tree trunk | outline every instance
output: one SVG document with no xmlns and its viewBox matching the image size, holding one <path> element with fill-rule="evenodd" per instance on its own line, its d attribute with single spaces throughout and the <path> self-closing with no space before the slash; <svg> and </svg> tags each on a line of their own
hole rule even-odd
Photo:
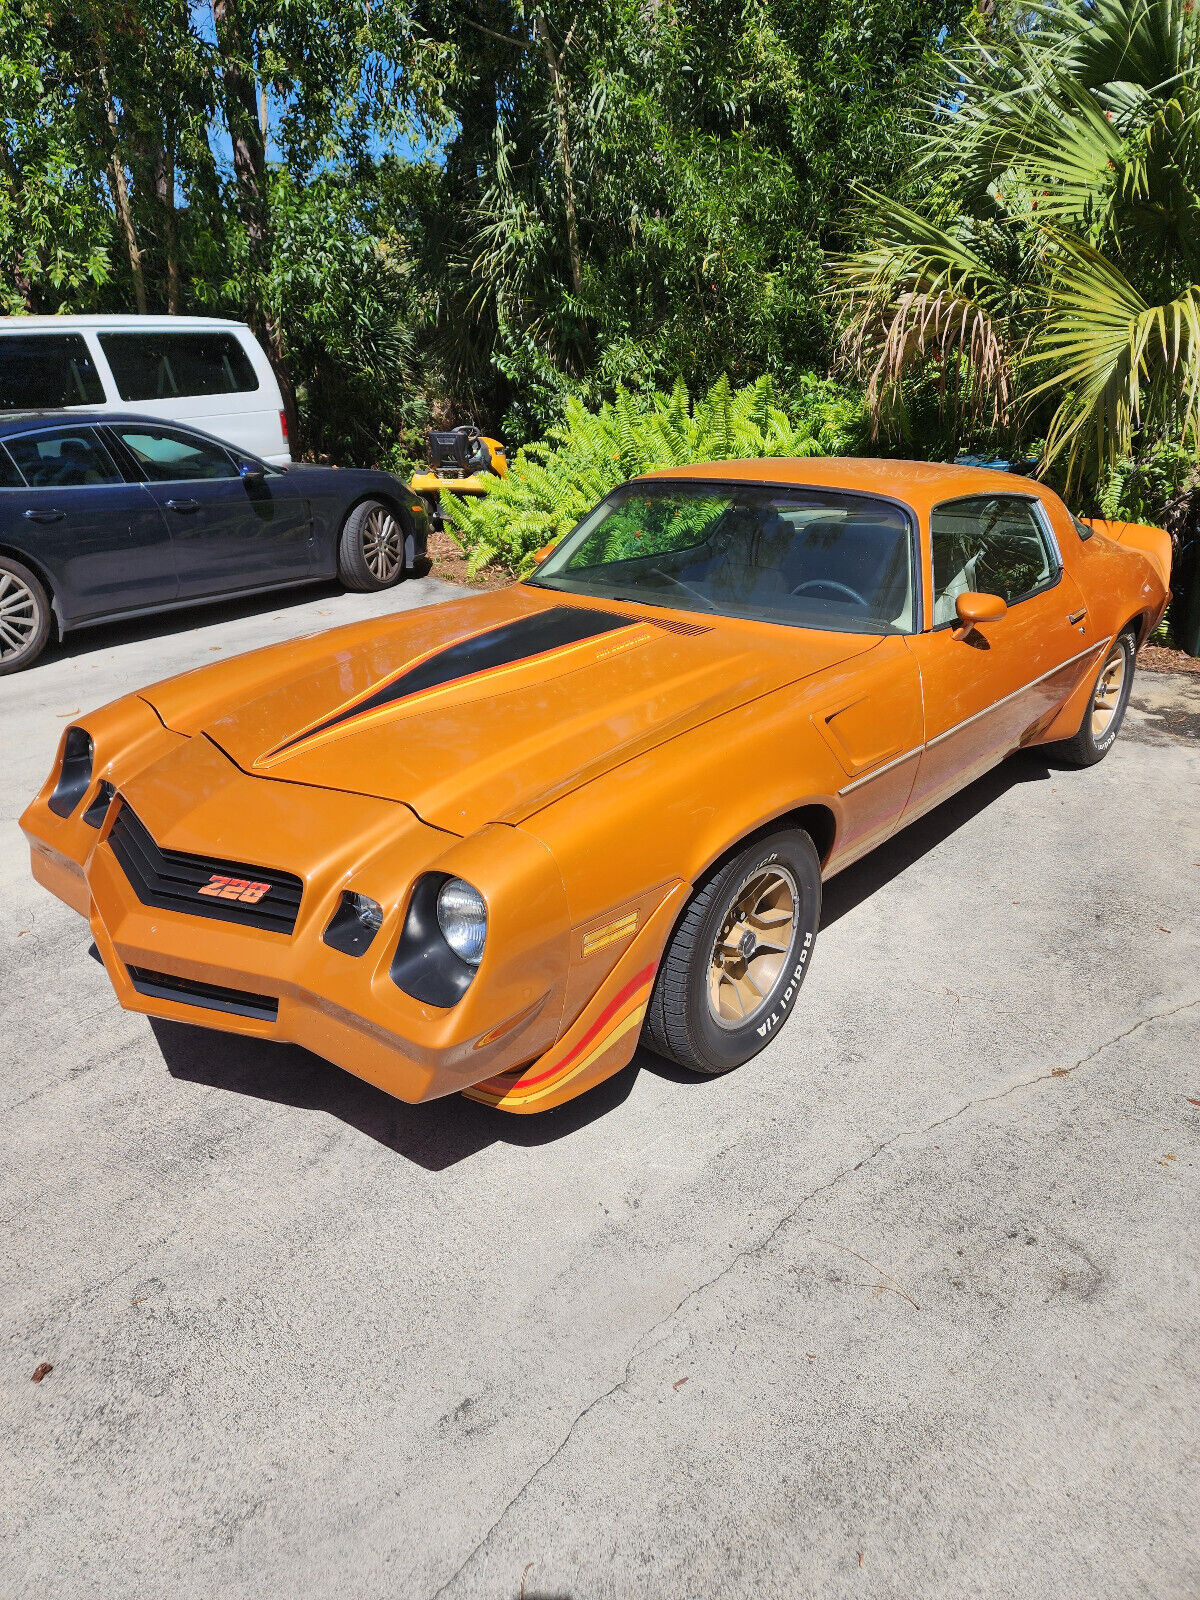
<svg viewBox="0 0 1200 1600">
<path fill-rule="evenodd" d="M 137 241 L 128 194 L 124 167 L 118 154 L 115 150 L 106 173 L 114 207 L 126 246 L 133 283 L 136 306 L 139 314 L 146 315 L 148 308 L 141 251 Z"/>
<path fill-rule="evenodd" d="M 141 249 L 138 243 L 129 197 L 124 164 L 121 156 L 119 123 L 108 80 L 107 64 L 102 41 L 98 32 L 93 36 L 99 67 L 99 78 L 106 117 L 112 140 L 112 152 L 107 174 L 112 199 L 127 251 L 138 313 L 145 315 L 148 309 Z"/>
<path fill-rule="evenodd" d="M 167 143 L 156 145 L 154 153 L 154 185 L 162 220 L 162 235 L 166 269 L 167 309 L 170 314 L 179 315 L 181 308 L 181 286 L 177 221 L 175 205 L 175 170 L 173 129 L 167 128 Z"/>
<path fill-rule="evenodd" d="M 220 57 L 225 117 L 232 146 L 239 214 L 247 235 L 249 267 L 248 316 L 256 335 L 260 338 L 278 380 L 293 448 L 297 439 L 297 413 L 282 327 L 268 308 L 264 286 L 270 262 L 270 236 L 263 114 L 248 65 L 252 54 L 252 42 L 231 0 L 213 0 L 213 14 Z"/>
<path fill-rule="evenodd" d="M 20 237 L 13 240 L 12 270 L 14 285 L 25 300 L 27 310 L 34 315 L 41 309 L 36 286 L 29 276 L 22 259 Z M 19 205 L 22 196 L 23 184 L 21 173 L 16 161 L 6 142 L 0 138 L 0 163 L 8 179 L 14 202 Z"/>
<path fill-rule="evenodd" d="M 564 183 L 567 238 L 573 288 L 577 297 L 582 289 L 581 259 L 579 243 L 565 87 L 558 54 L 555 50 L 545 20 L 544 13 L 539 9 L 536 15 L 537 24 L 552 82 L 558 137 L 558 155 Z"/>
</svg>

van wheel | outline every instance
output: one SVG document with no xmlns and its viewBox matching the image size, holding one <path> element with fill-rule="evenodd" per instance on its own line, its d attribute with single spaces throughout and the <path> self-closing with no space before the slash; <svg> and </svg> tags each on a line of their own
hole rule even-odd
<svg viewBox="0 0 1200 1600">
<path fill-rule="evenodd" d="M 819 923 L 822 898 L 820 860 L 810 836 L 801 829 L 779 830 L 748 845 L 698 887 L 673 935 L 660 965 L 645 1022 L 643 1040 L 652 1051 L 698 1073 L 713 1075 L 727 1072 L 758 1054 L 790 1015 L 809 965 Z"/>
<path fill-rule="evenodd" d="M 366 500 L 355 506 L 347 516 L 340 535 L 338 561 L 339 575 L 346 588 L 361 592 L 379 591 L 391 587 L 405 577 L 406 533 L 399 519 L 391 509 L 377 500 Z"/>
<path fill-rule="evenodd" d="M 10 557 L 0 555 L 0 675 L 16 672 L 30 666 L 43 651 L 51 632 L 51 607 L 45 588 L 30 570 Z"/>
</svg>

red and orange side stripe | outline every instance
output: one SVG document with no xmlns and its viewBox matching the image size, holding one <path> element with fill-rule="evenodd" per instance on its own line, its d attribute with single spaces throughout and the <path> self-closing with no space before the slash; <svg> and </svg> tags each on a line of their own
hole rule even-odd
<svg viewBox="0 0 1200 1600">
<path fill-rule="evenodd" d="M 513 1108 L 530 1099 L 542 1099 L 551 1089 L 557 1090 L 596 1065 L 604 1054 L 618 1045 L 635 1029 L 640 1029 L 649 1001 L 656 964 L 650 963 L 636 973 L 607 1004 L 596 1019 L 576 1042 L 564 1050 L 561 1046 L 515 1074 L 506 1074 L 487 1080 L 464 1091 L 468 1097 L 504 1109 Z"/>
</svg>

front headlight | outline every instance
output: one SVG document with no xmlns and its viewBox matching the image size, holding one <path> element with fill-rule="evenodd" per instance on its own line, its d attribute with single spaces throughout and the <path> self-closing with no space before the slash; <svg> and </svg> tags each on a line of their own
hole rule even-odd
<svg viewBox="0 0 1200 1600">
<path fill-rule="evenodd" d="M 443 884 L 437 896 L 436 913 L 439 926 L 446 941 L 455 954 L 470 965 L 477 967 L 482 957 L 487 933 L 487 916 L 486 905 L 477 890 L 463 880 L 452 877 Z"/>
</svg>

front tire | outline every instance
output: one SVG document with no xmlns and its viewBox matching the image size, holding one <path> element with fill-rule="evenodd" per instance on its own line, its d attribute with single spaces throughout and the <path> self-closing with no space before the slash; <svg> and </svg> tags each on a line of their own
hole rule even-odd
<svg viewBox="0 0 1200 1600">
<path fill-rule="evenodd" d="M 403 579 L 406 569 L 406 534 L 400 519 L 392 509 L 378 500 L 366 500 L 352 508 L 343 525 L 339 541 L 338 564 L 339 575 L 344 587 L 359 592 L 377 592 L 393 586 Z"/>
<path fill-rule="evenodd" d="M 716 870 L 697 888 L 672 936 L 660 965 L 647 1014 L 642 1039 L 654 1052 L 698 1073 L 714 1076 L 731 1070 L 758 1054 L 791 1013 L 810 961 L 821 912 L 820 858 L 807 832 L 786 828 L 753 842 Z"/>
<path fill-rule="evenodd" d="M 31 665 L 43 651 L 51 633 L 51 606 L 46 590 L 34 573 L 11 557 L 0 555 L 0 675 L 17 672 Z"/>
<path fill-rule="evenodd" d="M 1079 729 L 1073 738 L 1055 747 L 1061 758 L 1070 764 L 1082 767 L 1093 765 L 1103 759 L 1114 743 L 1123 721 L 1132 688 L 1136 654 L 1136 637 L 1127 629 L 1114 641 L 1097 676 Z"/>
</svg>

